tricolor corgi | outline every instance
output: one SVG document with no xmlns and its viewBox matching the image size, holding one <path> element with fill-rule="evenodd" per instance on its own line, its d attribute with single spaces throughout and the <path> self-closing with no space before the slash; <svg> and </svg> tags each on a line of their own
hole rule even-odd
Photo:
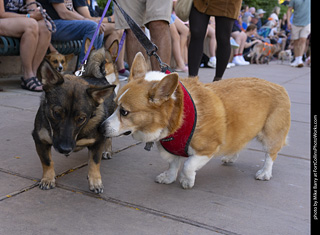
<svg viewBox="0 0 320 235">
<path fill-rule="evenodd" d="M 145 142 L 155 142 L 163 158 L 170 164 L 168 169 L 156 177 L 156 182 L 166 184 L 176 181 L 183 157 L 187 157 L 180 175 L 180 183 L 184 189 L 193 188 L 195 181 L 196 171 L 200 170 L 212 157 L 223 156 L 222 163 L 231 163 L 235 161 L 240 150 L 244 148 L 249 141 L 256 137 L 266 148 L 267 153 L 264 165 L 256 174 L 256 180 L 269 180 L 272 176 L 272 167 L 279 151 L 285 144 L 290 125 L 290 101 L 286 90 L 279 85 L 257 78 L 236 78 L 223 80 L 208 84 L 201 83 L 197 78 L 180 79 L 177 73 L 166 74 L 154 71 L 148 72 L 145 60 L 141 53 L 137 53 L 132 66 L 129 81 L 124 87 L 120 89 L 115 100 L 117 105 L 115 112 L 107 119 L 103 123 L 101 127 L 106 137 L 112 137 L 131 134 L 134 139 Z"/>
</svg>

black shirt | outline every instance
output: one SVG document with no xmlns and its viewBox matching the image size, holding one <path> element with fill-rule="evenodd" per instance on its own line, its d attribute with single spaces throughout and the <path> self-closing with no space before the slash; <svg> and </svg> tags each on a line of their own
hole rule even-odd
<svg viewBox="0 0 320 235">
<path fill-rule="evenodd" d="M 61 19 L 59 15 L 54 8 L 52 4 L 53 3 L 65 3 L 67 8 L 72 11 L 73 9 L 73 5 L 72 0 L 37 0 L 42 6 L 44 8 L 48 14 L 52 19 L 53 20 Z"/>
</svg>

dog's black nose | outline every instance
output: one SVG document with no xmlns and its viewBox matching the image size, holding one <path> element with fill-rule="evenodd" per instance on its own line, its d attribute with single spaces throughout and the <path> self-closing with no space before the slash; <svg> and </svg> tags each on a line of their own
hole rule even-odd
<svg viewBox="0 0 320 235">
<path fill-rule="evenodd" d="M 59 145 L 57 149 L 59 152 L 59 153 L 63 154 L 67 156 L 69 156 L 70 152 L 71 153 L 73 149 L 71 146 L 63 145 Z"/>
</svg>

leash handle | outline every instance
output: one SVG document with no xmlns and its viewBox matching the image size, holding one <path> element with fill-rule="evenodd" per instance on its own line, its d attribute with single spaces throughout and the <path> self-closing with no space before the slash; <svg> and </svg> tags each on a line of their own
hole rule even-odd
<svg viewBox="0 0 320 235">
<path fill-rule="evenodd" d="M 38 6 L 40 10 L 40 12 L 45 22 L 46 26 L 51 33 L 55 33 L 56 31 L 56 26 L 52 19 L 51 18 L 45 11 L 40 3 L 35 1 L 36 2 L 31 2 L 23 6 L 19 9 L 19 11 L 24 12 L 30 12 L 35 10 L 33 9 L 28 9 L 27 7 L 34 4 Z M 51 29 L 49 26 L 48 21 L 49 21 L 51 25 Z"/>
<path fill-rule="evenodd" d="M 91 40 L 88 51 L 86 52 L 85 56 L 81 62 L 82 66 L 83 68 L 83 66 L 86 62 L 88 58 L 92 47 L 95 39 L 97 35 L 102 22 L 104 17 L 105 17 L 107 11 L 111 2 L 111 0 L 108 0 L 107 4 L 106 5 L 102 15 L 95 32 Z"/>
</svg>

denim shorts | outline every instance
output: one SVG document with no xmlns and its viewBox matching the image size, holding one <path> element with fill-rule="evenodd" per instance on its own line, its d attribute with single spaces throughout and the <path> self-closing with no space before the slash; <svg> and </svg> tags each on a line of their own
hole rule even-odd
<svg viewBox="0 0 320 235">
<path fill-rule="evenodd" d="M 93 36 L 96 29 L 98 25 L 97 23 L 89 20 L 64 20 L 61 19 L 57 20 L 53 20 L 56 25 L 57 31 L 53 34 L 52 35 L 52 40 L 62 41 L 79 40 L 83 40 L 81 51 L 79 57 L 79 61 L 81 62 L 85 55 L 84 48 L 85 43 L 84 43 L 87 38 L 91 39 Z M 103 44 L 104 33 L 101 34 L 98 34 L 94 42 L 93 46 L 97 49 L 101 48 Z"/>
</svg>

